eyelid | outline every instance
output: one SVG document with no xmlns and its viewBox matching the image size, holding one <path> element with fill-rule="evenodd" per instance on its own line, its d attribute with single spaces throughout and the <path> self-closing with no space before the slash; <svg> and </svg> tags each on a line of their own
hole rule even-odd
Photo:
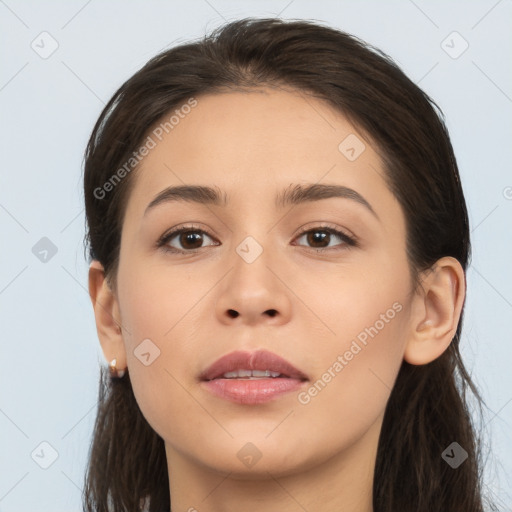
<svg viewBox="0 0 512 512">
<path fill-rule="evenodd" d="M 331 223 L 326 221 L 325 222 L 319 221 L 313 221 L 304 225 L 299 228 L 294 236 L 296 237 L 301 235 L 312 230 L 323 230 L 335 232 L 338 232 L 346 238 L 351 239 L 355 242 L 358 242 L 358 237 L 351 231 L 347 229 Z"/>
</svg>

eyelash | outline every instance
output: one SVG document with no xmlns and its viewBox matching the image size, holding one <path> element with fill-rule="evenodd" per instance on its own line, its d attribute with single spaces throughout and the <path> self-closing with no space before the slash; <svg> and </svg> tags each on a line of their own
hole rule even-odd
<svg viewBox="0 0 512 512">
<path fill-rule="evenodd" d="M 342 250 L 347 247 L 343 247 L 343 246 L 354 247 L 358 247 L 359 244 L 356 238 L 348 235 L 331 226 L 325 225 L 326 224 L 303 230 L 295 237 L 299 238 L 308 233 L 313 232 L 326 232 L 332 235 L 338 236 L 344 243 L 343 243 L 341 248 L 335 248 L 331 247 L 321 248 L 308 247 L 309 249 L 318 253 L 333 250 Z M 183 249 L 183 250 L 168 246 L 167 244 L 171 239 L 180 234 L 186 232 L 196 233 L 198 232 L 204 234 L 213 239 L 206 231 L 194 226 L 182 226 L 164 234 L 160 238 L 157 242 L 157 247 L 162 249 L 165 252 L 177 254 L 194 254 L 205 247 L 187 250 Z"/>
</svg>

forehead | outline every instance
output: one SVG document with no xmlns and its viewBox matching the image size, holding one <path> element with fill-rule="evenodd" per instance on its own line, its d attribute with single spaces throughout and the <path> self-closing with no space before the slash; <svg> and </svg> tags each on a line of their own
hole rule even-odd
<svg viewBox="0 0 512 512">
<path fill-rule="evenodd" d="M 196 105 L 175 118 L 171 128 L 162 124 L 171 116 L 167 115 L 148 133 L 155 141 L 155 145 L 143 159 L 137 171 L 133 195 L 129 202 L 141 215 L 147 205 L 157 193 L 170 185 L 196 184 L 201 185 L 214 185 L 225 191 L 230 200 L 246 201 L 248 196 L 260 200 L 271 194 L 273 203 L 278 192 L 293 183 L 318 183 L 324 181 L 348 186 L 370 196 L 378 194 L 387 188 L 382 176 L 380 159 L 370 144 L 342 114 L 325 102 L 299 91 L 262 88 L 249 91 L 224 92 L 196 97 Z M 159 138 L 154 135 L 159 126 Z"/>
</svg>

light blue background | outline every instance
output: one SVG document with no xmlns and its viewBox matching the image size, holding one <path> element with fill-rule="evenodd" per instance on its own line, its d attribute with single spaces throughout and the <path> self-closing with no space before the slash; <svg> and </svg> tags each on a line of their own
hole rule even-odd
<svg viewBox="0 0 512 512">
<path fill-rule="evenodd" d="M 0 220 L 2 235 L 0 278 L 1 363 L 0 384 L 0 512 L 80 511 L 80 494 L 96 408 L 98 366 L 105 363 L 99 345 L 87 287 L 87 267 L 82 248 L 84 221 L 82 185 L 82 156 L 90 132 L 102 108 L 117 88 L 150 58 L 165 47 L 198 37 L 227 20 L 253 15 L 318 20 L 354 34 L 384 50 L 440 105 L 446 116 L 460 168 L 472 225 L 473 261 L 468 273 L 468 292 L 462 353 L 487 403 L 486 442 L 492 449 L 486 470 L 486 486 L 503 510 L 512 510 L 512 280 L 511 276 L 512 162 L 512 1 L 333 1 L 309 2 L 305 0 L 261 1 L 87 1 L 48 2 L 0 0 L 0 32 L 2 55 L 0 74 L 1 155 Z M 42 31 L 48 31 L 60 46 L 48 59 L 42 59 L 30 46 Z M 455 30 L 469 43 L 469 48 L 455 60 L 444 51 L 441 43 Z M 30 455 L 45 440 L 58 452 L 58 459 L 47 469 L 42 469 Z M 43 237 L 48 237 L 58 248 L 56 255 L 44 264 L 30 250 Z M 454 40 L 453 47 L 461 49 L 462 40 Z"/>
</svg>

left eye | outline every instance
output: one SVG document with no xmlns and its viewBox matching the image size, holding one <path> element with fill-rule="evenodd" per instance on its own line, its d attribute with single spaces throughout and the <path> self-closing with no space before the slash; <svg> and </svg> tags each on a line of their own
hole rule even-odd
<svg viewBox="0 0 512 512">
<path fill-rule="evenodd" d="M 321 244 L 310 248 L 322 250 L 329 247 L 329 244 L 333 236 L 341 240 L 343 243 L 336 245 L 346 245 L 353 246 L 357 244 L 354 239 L 344 233 L 332 228 L 322 227 L 307 230 L 300 234 L 297 240 L 301 238 L 306 237 L 307 242 L 310 244 Z"/>
</svg>

